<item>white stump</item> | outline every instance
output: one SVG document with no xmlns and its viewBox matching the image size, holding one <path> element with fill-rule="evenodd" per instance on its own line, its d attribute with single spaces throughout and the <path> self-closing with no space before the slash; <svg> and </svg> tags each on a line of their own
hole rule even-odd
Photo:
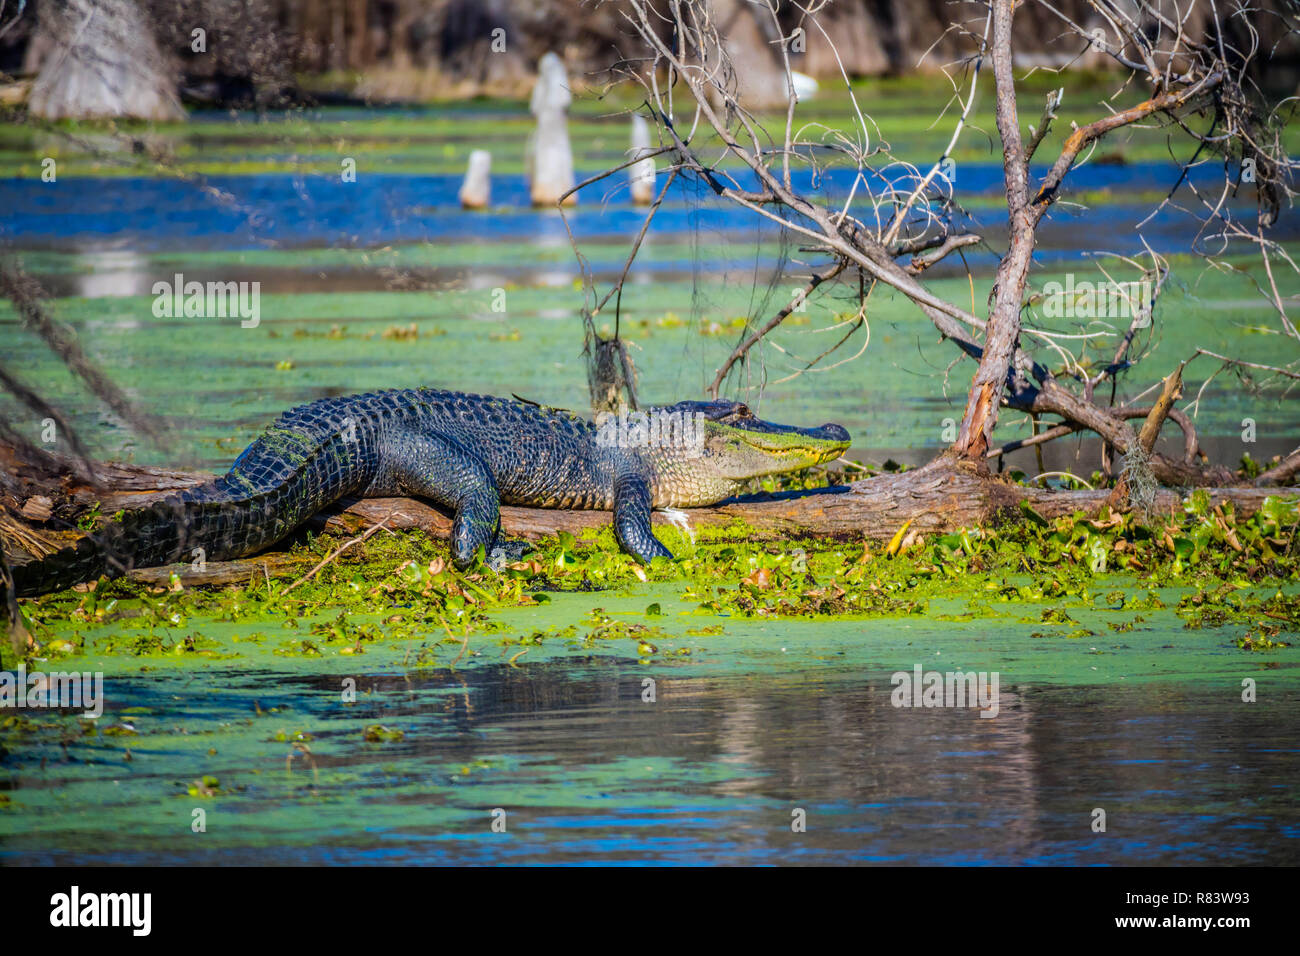
<svg viewBox="0 0 1300 956">
<path fill-rule="evenodd" d="M 544 55 L 539 64 L 539 77 L 531 97 L 530 110 L 538 121 L 529 145 L 528 168 L 532 203 L 537 206 L 554 206 L 574 184 L 572 151 L 567 130 L 567 109 L 572 100 L 562 60 L 552 52 Z M 566 205 L 577 203 L 575 193 L 565 200 Z"/>
<path fill-rule="evenodd" d="M 814 97 L 819 91 L 818 81 L 814 78 L 798 71 L 791 71 L 791 84 L 795 95 L 799 101 L 805 101 Z"/>
<path fill-rule="evenodd" d="M 656 171 L 654 157 L 640 158 L 650 151 L 650 141 L 648 125 L 641 114 L 632 114 L 632 127 L 630 157 L 639 160 L 628 168 L 629 183 L 632 200 L 636 205 L 647 205 L 653 202 Z"/>
<path fill-rule="evenodd" d="M 490 182 L 491 154 L 485 150 L 475 150 L 470 153 L 467 171 L 458 197 L 464 209 L 483 209 L 488 207 L 490 200 Z"/>
</svg>

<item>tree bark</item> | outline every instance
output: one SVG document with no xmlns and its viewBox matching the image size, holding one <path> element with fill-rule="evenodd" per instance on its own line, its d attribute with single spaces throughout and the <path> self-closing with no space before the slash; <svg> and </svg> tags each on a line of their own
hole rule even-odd
<svg viewBox="0 0 1300 956">
<path fill-rule="evenodd" d="M 1276 465 L 1262 473 L 1254 480 L 1257 486 L 1266 486 L 1283 482 L 1289 479 L 1300 471 L 1300 448 L 1285 457 Z"/>
<path fill-rule="evenodd" d="M 93 119 L 126 118 L 166 121 L 186 118 L 177 96 L 175 77 L 167 67 L 150 27 L 135 0 L 63 0 L 40 5 L 40 30 L 53 36 L 52 48 L 33 85 L 27 105 L 32 115 L 48 119 Z"/>
<path fill-rule="evenodd" d="M 997 271 L 993 307 L 986 327 L 983 353 L 973 379 L 967 406 L 954 450 L 968 460 L 982 463 L 989 448 L 1009 373 L 1015 374 L 1014 360 L 1020 334 L 1023 293 L 1035 243 L 1035 228 L 1029 212 L 1028 171 L 1018 123 L 1011 45 L 1013 0 L 995 0 L 993 8 L 991 55 L 996 86 L 996 119 L 1003 148 L 1003 162 L 1009 222 L 1009 248 Z"/>
</svg>

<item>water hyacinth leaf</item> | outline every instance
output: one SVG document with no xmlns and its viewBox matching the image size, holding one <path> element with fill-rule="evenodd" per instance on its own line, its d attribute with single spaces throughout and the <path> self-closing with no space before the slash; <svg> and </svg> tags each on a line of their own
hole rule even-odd
<svg viewBox="0 0 1300 956">
<path fill-rule="evenodd" d="M 954 553 L 960 549 L 965 549 L 968 545 L 968 540 L 964 534 L 954 533 L 951 533 L 940 536 L 936 541 L 936 545 L 943 553 L 948 554 Z"/>
<path fill-rule="evenodd" d="M 1030 520 L 1041 527 L 1047 527 L 1050 523 L 1030 505 L 1027 500 L 1021 500 L 1020 504 L 1020 508 L 1023 514 Z"/>
<path fill-rule="evenodd" d="M 1106 542 L 1099 536 L 1094 535 L 1089 539 L 1087 547 L 1087 559 L 1090 570 L 1095 574 L 1104 572 L 1106 569 L 1107 557 L 1109 549 Z"/>
<path fill-rule="evenodd" d="M 1260 522 L 1263 527 L 1264 533 L 1271 536 L 1276 535 L 1285 528 L 1289 528 L 1297 523 L 1297 508 L 1295 502 L 1284 499 L 1277 496 L 1268 496 L 1260 508 Z"/>
</svg>

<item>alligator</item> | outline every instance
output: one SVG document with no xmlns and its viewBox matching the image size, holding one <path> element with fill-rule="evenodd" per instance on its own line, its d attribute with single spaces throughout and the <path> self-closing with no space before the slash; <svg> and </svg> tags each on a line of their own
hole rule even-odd
<svg viewBox="0 0 1300 956">
<path fill-rule="evenodd" d="M 529 545 L 501 537 L 500 503 L 545 508 L 610 510 L 619 545 L 642 562 L 672 554 L 651 532 L 652 509 L 713 505 L 740 492 L 751 478 L 803 469 L 838 458 L 849 446 L 850 434 L 837 423 L 806 429 L 763 421 L 738 401 L 685 401 L 594 422 L 572 412 L 528 402 L 423 387 L 317 400 L 286 412 L 238 456 L 226 475 L 121 515 L 69 547 L 13 569 L 17 595 L 47 593 L 102 576 L 117 577 L 132 569 L 166 565 L 198 556 L 211 561 L 246 557 L 277 543 L 319 511 L 345 498 L 413 496 L 452 511 L 451 556 L 458 569 L 470 567 L 485 554 L 522 555 Z"/>
</svg>

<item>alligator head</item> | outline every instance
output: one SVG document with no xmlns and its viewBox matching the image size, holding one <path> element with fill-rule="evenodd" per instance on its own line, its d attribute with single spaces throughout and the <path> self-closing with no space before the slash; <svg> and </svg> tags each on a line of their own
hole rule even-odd
<svg viewBox="0 0 1300 956">
<path fill-rule="evenodd" d="M 830 423 L 808 429 L 770 422 L 756 417 L 744 403 L 721 400 L 717 401 L 685 401 L 651 410 L 651 416 L 678 413 L 685 426 L 682 432 L 694 441 L 685 441 L 679 449 L 661 450 L 657 457 L 658 484 L 656 499 L 682 506 L 712 504 L 738 492 L 749 479 L 799 470 L 834 460 L 850 447 L 850 434 L 841 425 Z"/>
</svg>

